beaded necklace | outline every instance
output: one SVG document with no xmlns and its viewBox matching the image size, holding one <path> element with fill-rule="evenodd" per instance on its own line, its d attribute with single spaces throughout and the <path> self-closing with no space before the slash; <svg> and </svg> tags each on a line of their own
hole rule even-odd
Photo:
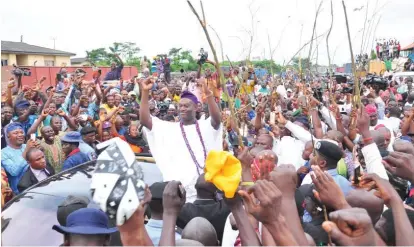
<svg viewBox="0 0 414 247">
<path fill-rule="evenodd" d="M 204 169 L 198 162 L 193 151 L 190 146 L 184 129 L 184 125 L 183 122 L 180 122 L 180 126 L 181 132 L 188 150 L 189 150 L 191 156 L 195 164 L 196 164 L 197 172 L 200 176 L 200 172 L 199 169 Z M 199 126 L 198 121 L 195 121 L 196 129 L 198 135 L 202 145 L 204 154 L 204 160 L 205 160 L 207 155 L 205 146 L 201 133 Z"/>
</svg>

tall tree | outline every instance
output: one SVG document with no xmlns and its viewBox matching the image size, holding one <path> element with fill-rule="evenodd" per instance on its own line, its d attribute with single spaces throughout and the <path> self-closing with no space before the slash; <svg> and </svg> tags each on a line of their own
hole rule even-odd
<svg viewBox="0 0 414 247">
<path fill-rule="evenodd" d="M 88 60 L 97 65 L 106 66 L 110 65 L 110 60 L 109 55 L 105 48 L 99 48 L 88 51 L 86 51 L 87 57 Z"/>
</svg>

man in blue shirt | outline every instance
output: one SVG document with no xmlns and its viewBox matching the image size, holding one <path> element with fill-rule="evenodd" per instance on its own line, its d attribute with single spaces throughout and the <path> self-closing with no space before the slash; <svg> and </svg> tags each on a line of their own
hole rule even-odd
<svg viewBox="0 0 414 247">
<path fill-rule="evenodd" d="M 156 182 L 150 186 L 150 189 L 152 196 L 149 206 L 151 213 L 151 218 L 145 226 L 147 233 L 154 245 L 154 246 L 158 246 L 160 241 L 163 224 L 163 194 L 165 188 L 168 182 Z M 175 232 L 175 239 L 181 239 L 181 235 Z"/>
<path fill-rule="evenodd" d="M 25 138 L 25 133 L 21 124 L 17 122 L 13 122 L 6 126 L 5 130 L 7 137 L 7 147 L 1 150 L 1 166 L 6 172 L 12 190 L 15 194 L 19 194 L 18 193 L 17 185 L 26 168 L 28 165 L 25 159 L 23 154 L 28 151 L 26 148 L 26 144 L 24 144 Z M 30 139 L 29 141 L 31 144 L 32 142 Z"/>
<path fill-rule="evenodd" d="M 121 77 L 122 70 L 124 65 L 122 60 L 121 59 L 118 54 L 115 54 L 115 56 L 119 61 L 120 64 L 117 67 L 115 62 L 114 61 L 111 65 L 111 71 L 109 71 L 106 75 L 104 79 L 104 81 L 119 80 Z"/>
<path fill-rule="evenodd" d="M 350 191 L 354 189 L 351 184 L 347 179 L 337 173 L 337 165 L 339 161 L 343 156 L 343 152 L 339 146 L 329 141 L 324 141 L 317 141 L 314 148 L 315 150 L 315 155 L 311 161 L 311 165 L 316 165 L 320 167 L 322 171 L 326 171 L 334 180 L 344 194 L 346 196 Z"/>
<path fill-rule="evenodd" d="M 62 148 L 62 149 L 66 156 L 67 157 L 63 164 L 63 166 L 62 170 L 66 170 L 84 163 L 90 161 L 89 156 L 84 153 L 81 152 L 79 147 L 80 143 L 82 140 L 81 134 L 79 132 L 75 131 L 71 131 L 67 133 L 61 138 Z"/>
</svg>

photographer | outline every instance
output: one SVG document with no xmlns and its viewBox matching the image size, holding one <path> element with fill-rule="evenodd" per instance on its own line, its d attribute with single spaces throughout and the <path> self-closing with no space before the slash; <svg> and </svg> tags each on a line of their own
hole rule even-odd
<svg viewBox="0 0 414 247">
<path fill-rule="evenodd" d="M 208 53 L 203 50 L 205 49 L 201 48 L 200 51 L 200 55 L 199 53 L 200 58 L 197 63 L 198 63 L 199 67 L 197 73 L 197 78 L 200 78 L 202 66 L 205 62 L 212 65 L 216 68 L 216 72 L 212 73 L 210 68 L 206 68 L 205 71 L 205 77 L 208 89 L 213 93 L 213 96 L 215 101 L 219 106 L 220 102 L 220 77 L 218 73 L 217 65 L 213 62 L 209 60 L 208 59 Z M 203 92 L 202 97 L 202 103 L 205 104 L 207 103 L 206 96 Z"/>
</svg>

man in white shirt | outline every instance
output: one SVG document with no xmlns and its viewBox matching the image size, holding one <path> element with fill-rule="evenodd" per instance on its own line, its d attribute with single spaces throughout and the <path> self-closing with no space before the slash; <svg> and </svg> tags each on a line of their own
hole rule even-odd
<svg viewBox="0 0 414 247">
<path fill-rule="evenodd" d="M 149 109 L 149 93 L 154 82 L 152 78 L 140 81 L 142 89 L 142 94 L 140 112 L 140 121 L 143 126 L 151 152 L 166 181 L 176 180 L 181 182 L 187 193 L 187 202 L 193 202 L 196 198 L 196 191 L 194 187 L 198 177 L 203 171 L 207 155 L 210 150 L 222 150 L 222 133 L 221 114 L 212 93 L 208 88 L 204 78 L 197 80 L 203 87 L 203 91 L 206 96 L 210 118 L 205 119 L 196 120 L 196 113 L 198 101 L 197 97 L 189 91 L 184 91 L 181 96 L 178 109 L 180 118 L 180 122 L 171 122 L 163 121 L 155 117 L 151 117 Z"/>
<path fill-rule="evenodd" d="M 369 115 L 370 119 L 370 125 L 369 129 L 372 130 L 376 130 L 378 126 L 382 125 L 389 129 L 391 133 L 391 137 L 389 146 L 388 147 L 388 151 L 393 151 L 393 145 L 395 138 L 394 132 L 392 127 L 388 121 L 384 119 L 383 120 L 379 119 L 377 109 L 375 105 L 370 104 L 365 107 L 365 110 L 368 115 Z"/>
<path fill-rule="evenodd" d="M 26 159 L 29 165 L 29 166 L 21 178 L 17 186 L 20 193 L 35 184 L 55 174 L 53 167 L 46 163 L 46 159 L 44 154 L 41 150 L 36 148 L 33 148 L 26 152 Z"/>
</svg>

